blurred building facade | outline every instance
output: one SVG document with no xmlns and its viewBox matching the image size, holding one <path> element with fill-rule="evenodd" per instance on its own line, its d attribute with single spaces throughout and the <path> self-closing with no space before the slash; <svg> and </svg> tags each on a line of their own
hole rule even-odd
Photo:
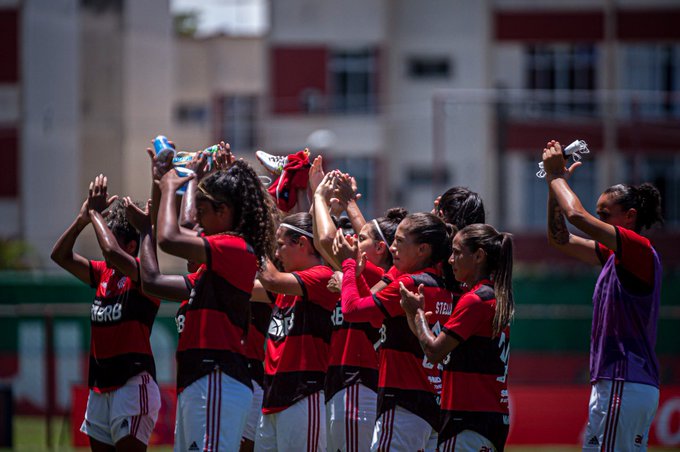
<svg viewBox="0 0 680 452">
<path fill-rule="evenodd" d="M 225 138 L 239 156 L 251 159 L 256 148 L 281 155 L 309 146 L 314 154 L 324 154 L 327 168 L 338 167 L 356 176 L 367 216 L 379 215 L 388 207 L 401 205 L 412 211 L 428 210 L 435 196 L 454 184 L 467 186 L 484 196 L 490 222 L 517 235 L 519 257 L 530 261 L 543 258 L 545 186 L 535 175 L 542 145 L 548 139 L 586 139 L 592 152 L 574 180 L 576 191 L 590 208 L 601 191 L 610 183 L 652 181 L 662 190 L 667 227 L 660 240 L 671 240 L 680 225 L 680 150 L 676 137 L 680 131 L 680 6 L 674 0 L 461 0 L 446 2 L 435 0 L 348 0 L 341 2 L 290 0 L 269 1 L 270 27 L 266 36 L 181 37 L 174 35 L 169 0 L 132 1 L 116 0 L 1 0 L 0 139 L 7 171 L 0 181 L 0 236 L 26 239 L 48 266 L 51 246 L 75 215 L 85 195 L 87 182 L 101 171 L 109 175 L 111 191 L 143 199 L 148 194 L 148 165 L 144 151 L 153 135 L 164 132 L 184 149 L 197 149 Z M 88 255 L 97 252 L 91 233 L 80 247 Z"/>
</svg>

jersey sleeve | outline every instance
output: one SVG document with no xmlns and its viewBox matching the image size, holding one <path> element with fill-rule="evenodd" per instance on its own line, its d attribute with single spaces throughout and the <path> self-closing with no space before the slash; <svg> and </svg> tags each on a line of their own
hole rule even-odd
<svg viewBox="0 0 680 452">
<path fill-rule="evenodd" d="M 405 314 L 400 304 L 401 300 L 401 296 L 399 283 L 402 282 L 409 291 L 418 292 L 412 279 L 407 275 L 403 275 L 393 281 L 384 288 L 373 295 L 374 302 L 381 310 L 386 317 L 394 317 Z"/>
<path fill-rule="evenodd" d="M 460 298 L 451 315 L 442 329 L 442 331 L 461 342 L 466 340 L 480 330 L 485 323 L 490 325 L 493 320 L 493 314 L 485 303 L 481 302 L 478 296 L 469 292 Z"/>
<path fill-rule="evenodd" d="M 106 263 L 103 261 L 99 261 L 91 260 L 89 261 L 90 275 L 90 285 L 94 288 L 98 286 L 101 281 L 103 273 L 106 268 Z"/>
<path fill-rule="evenodd" d="M 303 293 L 307 300 L 320 305 L 330 310 L 334 309 L 338 296 L 328 290 L 327 286 L 329 281 L 333 274 L 333 270 L 329 267 L 320 265 L 300 271 L 292 273 L 297 279 L 303 289 Z"/>
<path fill-rule="evenodd" d="M 383 269 L 377 266 L 369 261 L 367 261 L 363 272 L 362 273 L 368 286 L 371 287 L 381 281 L 384 276 L 385 272 Z"/>
<path fill-rule="evenodd" d="M 249 293 L 252 292 L 255 277 L 257 270 L 257 258 L 249 245 L 240 237 L 229 235 L 212 235 L 203 238 L 206 248 L 206 265 L 207 269 L 216 273 L 231 284 L 239 289 Z"/>
<path fill-rule="evenodd" d="M 638 234 L 633 231 L 622 227 L 616 226 L 617 240 L 616 263 L 618 269 L 624 270 L 624 279 L 628 276 L 632 276 L 636 281 L 628 281 L 633 284 L 640 283 L 646 286 L 654 286 L 654 259 L 652 246 L 648 239 Z M 598 242 L 597 249 L 598 255 L 603 264 L 614 252 Z"/>
</svg>

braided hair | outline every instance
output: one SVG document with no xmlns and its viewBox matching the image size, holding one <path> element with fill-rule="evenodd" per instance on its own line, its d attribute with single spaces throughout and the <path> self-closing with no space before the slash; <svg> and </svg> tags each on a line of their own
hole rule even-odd
<svg viewBox="0 0 680 452">
<path fill-rule="evenodd" d="M 275 211 L 270 196 L 265 190 L 256 173 L 247 162 L 239 160 L 226 170 L 216 172 L 206 177 L 200 184 L 197 193 L 197 199 L 203 199 L 212 202 L 214 209 L 224 202 L 233 210 L 233 229 L 229 233 L 240 236 L 252 246 L 259 262 L 259 266 L 263 264 L 265 258 L 273 258 L 275 247 L 275 235 L 276 227 L 273 215 Z"/>
<path fill-rule="evenodd" d="M 615 203 L 621 206 L 625 212 L 633 208 L 637 211 L 635 231 L 639 232 L 643 229 L 648 229 L 656 223 L 663 223 L 663 219 L 661 211 L 661 196 L 659 190 L 650 183 L 644 183 L 638 186 L 634 186 L 625 184 L 617 184 L 606 189 L 603 193 L 613 197 Z"/>
</svg>

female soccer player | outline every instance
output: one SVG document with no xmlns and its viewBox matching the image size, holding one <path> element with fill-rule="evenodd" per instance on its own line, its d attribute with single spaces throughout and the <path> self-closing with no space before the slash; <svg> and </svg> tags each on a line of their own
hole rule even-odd
<svg viewBox="0 0 680 452">
<path fill-rule="evenodd" d="M 193 231 L 181 229 L 178 225 L 174 192 L 188 179 L 178 177 L 174 171 L 167 171 L 159 180 L 161 193 L 157 230 L 158 243 L 162 250 L 200 265 L 197 271 L 186 276 L 158 274 L 157 269 L 143 267 L 142 276 L 145 291 L 165 298 L 179 301 L 189 299 L 182 316 L 178 317 L 177 382 L 178 394 L 176 424 L 175 450 L 238 450 L 252 396 L 252 388 L 244 344 L 250 318 L 249 300 L 257 270 L 274 245 L 274 228 L 271 203 L 254 170 L 244 161 L 236 161 L 226 170 L 208 175 L 198 186 L 196 197 L 196 218 L 205 235 L 200 237 Z M 143 234 L 143 245 L 152 246 L 151 230 Z M 154 169 L 160 167 L 154 159 Z"/>
<path fill-rule="evenodd" d="M 343 261 L 342 310 L 345 321 L 382 323 L 379 357 L 378 416 L 374 429 L 371 450 L 435 450 L 439 413 L 438 398 L 441 387 L 440 368 L 427 360 L 415 336 L 410 332 L 405 314 L 401 307 L 400 283 L 413 290 L 422 284 L 427 310 L 435 313 L 428 318 L 429 326 L 437 331 L 450 315 L 452 307 L 452 293 L 446 289 L 441 274 L 441 264 L 449 257 L 451 241 L 447 225 L 434 214 L 417 213 L 406 216 L 398 226 L 391 248 L 394 266 L 401 272 L 400 276 L 383 289 L 372 296 L 364 278 L 356 274 L 357 262 L 351 258 Z"/>
<path fill-rule="evenodd" d="M 326 450 L 325 407 L 322 400 L 325 377 L 328 364 L 329 346 L 332 326 L 331 317 L 337 297 L 326 288 L 333 271 L 322 263 L 321 257 L 313 245 L 312 218 L 309 213 L 297 213 L 283 218 L 276 234 L 278 246 L 276 256 L 284 271 L 280 271 L 270 263 L 260 274 L 252 300 L 270 302 L 274 299 L 266 344 L 262 415 L 256 430 L 255 451 L 311 451 Z"/>
<path fill-rule="evenodd" d="M 88 198 L 83 204 L 76 220 L 55 244 L 51 257 L 55 262 L 81 280 L 97 289 L 91 312 L 91 339 L 88 384 L 90 390 L 85 418 L 80 430 L 89 436 L 92 451 L 145 451 L 154 427 L 160 406 L 160 394 L 155 379 L 155 365 L 150 344 L 150 334 L 160 301 L 145 295 L 140 289 L 139 266 L 136 256 L 139 245 L 139 235 L 127 221 L 122 203 L 111 205 L 118 197 L 107 198 L 107 178 L 100 174 L 90 185 Z M 72 251 L 79 234 L 89 223 L 93 224 L 96 236 L 104 257 L 104 261 L 91 261 Z M 106 218 L 101 214 L 109 207 Z"/>
<path fill-rule="evenodd" d="M 333 316 L 333 329 L 330 346 L 330 359 L 325 385 L 328 449 L 334 451 L 367 451 L 370 447 L 376 415 L 378 371 L 378 358 L 375 349 L 379 343 L 381 322 L 377 321 L 373 324 L 366 322 L 352 323 L 344 320 L 339 298 Z M 359 253 L 366 256 L 366 267 L 362 273 L 367 283 L 372 286 L 381 280 L 384 274 L 392 265 L 392 258 L 389 248 L 393 241 L 397 226 L 406 215 L 406 210 L 397 208 L 389 210 L 385 216 L 365 224 L 360 231 L 356 240 Z M 329 172 L 318 186 L 313 201 L 315 242 L 324 256 L 329 256 L 327 260 L 339 268 L 344 257 L 355 258 L 356 252 L 351 248 L 349 256 L 333 253 L 333 243 L 338 232 L 330 215 L 330 199 L 334 192 L 334 174 Z"/>
<path fill-rule="evenodd" d="M 659 393 L 659 367 L 654 350 L 656 341 L 662 270 L 659 258 L 650 241 L 639 234 L 642 230 L 662 221 L 659 191 L 650 184 L 634 186 L 620 184 L 607 188 L 597 200 L 597 218 L 588 213 L 567 183 L 568 177 L 580 163 L 574 164 L 567 170 L 560 143 L 551 140 L 543 151 L 543 161 L 549 190 L 548 209 L 548 238 L 551 245 L 571 256 L 590 264 L 603 266 L 593 294 L 594 312 L 591 334 L 590 376 L 592 387 L 589 408 L 589 418 L 583 445 L 583 450 L 646 449 L 649 429 L 657 408 Z M 566 228 L 565 218 L 574 226 L 592 238 L 587 239 L 571 235 Z"/>
<path fill-rule="evenodd" d="M 469 290 L 458 300 L 451 315 L 438 335 L 433 334 L 428 325 L 428 316 L 433 315 L 423 309 L 423 294 L 420 286 L 418 296 L 401 285 L 402 304 L 410 326 L 430 362 L 444 364 L 441 398 L 441 422 L 438 441 L 440 451 L 456 451 L 503 450 L 509 429 L 507 378 L 509 350 L 509 325 L 514 313 L 512 290 L 512 240 L 510 234 L 497 232 L 493 227 L 483 224 L 474 224 L 461 229 L 454 238 L 452 255 L 449 260 L 456 279 Z"/>
</svg>

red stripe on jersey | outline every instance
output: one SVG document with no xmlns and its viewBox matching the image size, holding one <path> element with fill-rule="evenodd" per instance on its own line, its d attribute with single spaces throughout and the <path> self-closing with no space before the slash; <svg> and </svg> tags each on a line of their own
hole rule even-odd
<svg viewBox="0 0 680 452">
<path fill-rule="evenodd" d="M 225 313 L 213 310 L 203 309 L 199 310 L 187 311 L 184 329 L 179 339 L 177 351 L 182 351 L 192 349 L 228 350 L 243 354 L 244 352 L 244 345 L 242 341 L 244 334 L 243 330 L 230 322 L 229 318 Z"/>
<path fill-rule="evenodd" d="M 409 352 L 402 352 L 392 349 L 380 349 L 379 383 L 378 384 L 380 388 L 393 388 L 411 390 L 419 390 L 438 394 L 441 389 L 441 380 L 437 366 L 435 364 L 431 369 L 427 370 L 423 365 L 423 359 L 415 356 Z"/>
<path fill-rule="evenodd" d="M 105 327 L 100 327 L 92 326 L 91 345 L 91 354 L 96 359 L 103 359 L 130 353 L 152 354 L 149 340 L 150 334 L 149 329 L 143 324 L 135 320 L 130 320 L 116 325 Z"/>
<path fill-rule="evenodd" d="M 272 375 L 282 372 L 307 371 L 317 371 L 326 372 L 328 365 L 328 357 L 329 345 L 321 339 L 308 335 L 302 335 L 298 336 L 289 336 L 283 341 L 279 341 L 267 340 L 267 350 L 265 362 L 265 374 Z"/>
<path fill-rule="evenodd" d="M 441 395 L 441 410 L 458 411 L 476 411 L 508 414 L 507 387 L 505 383 L 497 381 L 498 376 L 494 375 L 462 372 L 453 372 L 445 370 L 443 374 L 443 384 L 445 389 Z"/>
<path fill-rule="evenodd" d="M 378 370 L 378 356 L 375 350 L 374 344 L 369 339 L 365 331 L 346 327 L 333 332 L 331 339 L 329 366 L 353 366 Z"/>
</svg>

